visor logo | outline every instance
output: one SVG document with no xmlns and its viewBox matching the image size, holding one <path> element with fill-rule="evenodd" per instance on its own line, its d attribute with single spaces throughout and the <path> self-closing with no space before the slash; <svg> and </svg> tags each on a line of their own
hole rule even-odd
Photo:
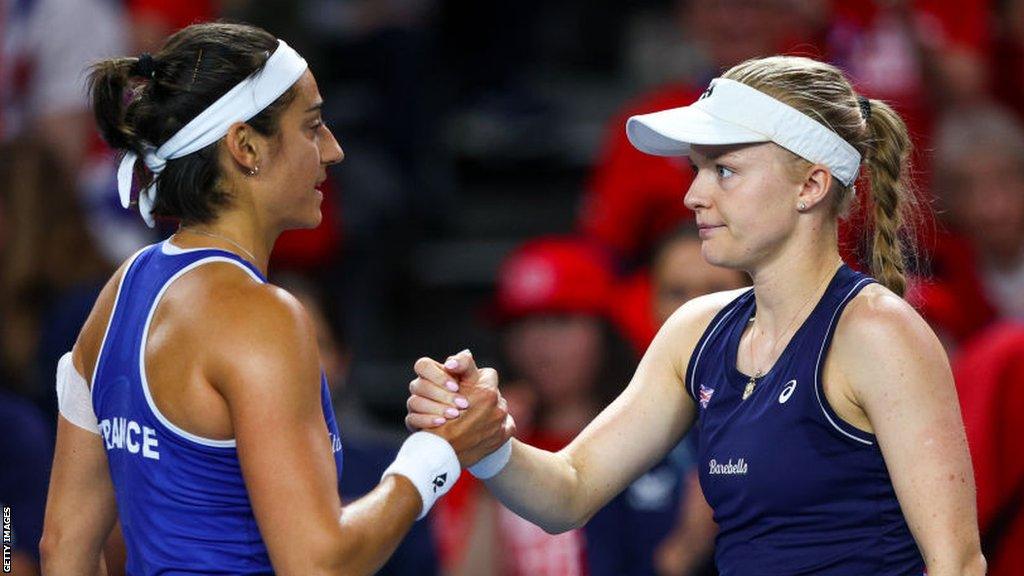
<svg viewBox="0 0 1024 576">
<path fill-rule="evenodd" d="M 715 85 L 713 82 L 702 94 L 698 99 L 698 101 L 710 97 L 713 93 L 713 92 Z"/>
</svg>

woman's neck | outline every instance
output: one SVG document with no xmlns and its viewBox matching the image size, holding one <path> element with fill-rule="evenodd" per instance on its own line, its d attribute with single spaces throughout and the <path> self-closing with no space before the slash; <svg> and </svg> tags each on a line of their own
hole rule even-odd
<svg viewBox="0 0 1024 576">
<path fill-rule="evenodd" d="M 835 242 L 791 242 L 791 248 L 780 252 L 774 259 L 758 266 L 749 272 L 752 279 L 755 297 L 757 322 L 762 332 L 777 336 L 799 315 L 808 314 L 814 304 L 807 305 L 809 301 L 818 299 L 842 261 Z"/>
<path fill-rule="evenodd" d="M 279 232 L 269 233 L 261 230 L 253 218 L 246 217 L 234 212 L 220 215 L 216 220 L 208 223 L 186 225 L 180 226 L 175 236 L 175 244 L 185 247 L 193 247 L 214 245 L 232 252 L 249 261 L 259 269 L 262 274 L 267 275 L 270 254 Z"/>
</svg>

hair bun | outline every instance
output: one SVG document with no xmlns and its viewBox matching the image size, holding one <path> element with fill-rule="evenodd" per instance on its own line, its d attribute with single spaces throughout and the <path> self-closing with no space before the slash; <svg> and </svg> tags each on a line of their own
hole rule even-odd
<svg viewBox="0 0 1024 576">
<path fill-rule="evenodd" d="M 144 77 L 148 79 L 155 79 L 158 69 L 156 60 L 148 53 L 143 53 L 138 58 L 138 59 L 131 69 L 131 76 Z"/>
</svg>

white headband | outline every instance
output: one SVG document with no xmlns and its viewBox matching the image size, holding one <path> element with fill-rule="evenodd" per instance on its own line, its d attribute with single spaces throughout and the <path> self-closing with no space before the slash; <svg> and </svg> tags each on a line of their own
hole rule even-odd
<svg viewBox="0 0 1024 576">
<path fill-rule="evenodd" d="M 649 154 L 661 156 L 684 156 L 689 154 L 691 144 L 717 145 L 751 143 L 771 141 L 807 160 L 827 166 L 838 180 L 848 187 L 856 180 L 861 160 L 861 154 L 839 135 L 822 124 L 792 107 L 758 90 L 739 82 L 717 77 L 693 105 L 630 117 L 626 126 L 628 139 L 638 149 Z"/>
<path fill-rule="evenodd" d="M 217 141 L 226 134 L 232 124 L 249 120 L 275 101 L 299 79 L 308 67 L 305 60 L 282 40 L 278 40 L 278 46 L 262 68 L 239 83 L 193 119 L 158 148 L 147 146 L 142 160 L 154 175 L 161 174 L 168 160 L 179 158 L 200 150 Z M 134 168 L 137 158 L 135 153 L 129 152 L 123 157 L 118 170 L 118 189 L 122 206 L 129 209 Z M 154 226 L 152 210 L 156 195 L 157 180 L 139 193 L 139 210 L 143 218 L 150 227 Z"/>
</svg>

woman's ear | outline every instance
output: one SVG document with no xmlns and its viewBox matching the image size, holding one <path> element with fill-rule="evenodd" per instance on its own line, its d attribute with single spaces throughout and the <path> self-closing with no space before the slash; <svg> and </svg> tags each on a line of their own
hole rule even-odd
<svg viewBox="0 0 1024 576">
<path fill-rule="evenodd" d="M 262 144 L 262 140 L 252 127 L 242 122 L 236 122 L 230 126 L 225 138 L 226 145 L 232 159 L 240 171 L 251 175 L 257 173 L 259 169 L 259 163 Z"/>
<path fill-rule="evenodd" d="M 796 206 L 797 210 L 804 212 L 812 209 L 824 200 L 827 196 L 832 183 L 832 175 L 828 168 L 820 164 L 812 164 L 804 174 L 800 192 L 796 200 L 797 202 Z"/>
</svg>

